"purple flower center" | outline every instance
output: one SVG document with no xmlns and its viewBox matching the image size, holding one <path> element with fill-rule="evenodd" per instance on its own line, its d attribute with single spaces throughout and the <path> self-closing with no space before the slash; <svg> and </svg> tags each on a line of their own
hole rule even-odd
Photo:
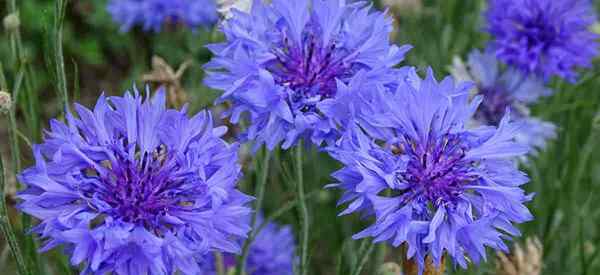
<svg viewBox="0 0 600 275">
<path fill-rule="evenodd" d="M 429 138 L 429 141 L 425 145 L 414 142 L 411 138 L 406 137 L 406 142 L 400 147 L 405 151 L 404 154 L 410 158 L 406 170 L 397 175 L 398 180 L 408 185 L 409 192 L 403 194 L 405 201 L 417 200 L 430 203 L 436 207 L 442 205 L 453 204 L 457 197 L 462 194 L 464 185 L 477 179 L 474 176 L 470 175 L 471 163 L 464 160 L 466 148 L 460 135 L 454 134 L 446 134 L 436 138 Z"/>
<path fill-rule="evenodd" d="M 277 58 L 267 65 L 267 69 L 273 74 L 277 83 L 281 86 L 289 88 L 290 92 L 289 101 L 294 110 L 304 112 L 315 111 L 315 105 L 320 101 L 324 99 L 334 97 L 337 89 L 336 79 L 344 80 L 352 76 L 356 70 L 353 65 L 349 64 L 345 59 L 347 55 L 347 51 L 339 47 L 333 42 L 324 47 L 322 42 L 317 37 L 316 32 L 306 31 L 299 46 L 285 38 L 281 48 L 277 48 L 272 51 Z"/>
<path fill-rule="evenodd" d="M 475 114 L 475 118 L 480 121 L 486 122 L 486 124 L 494 125 L 498 125 L 505 114 L 506 108 L 512 105 L 513 100 L 503 87 L 496 85 L 494 87 L 480 88 L 480 94 L 483 95 L 483 100 L 476 113 Z"/>
<path fill-rule="evenodd" d="M 104 169 L 98 170 L 87 169 L 85 179 L 93 182 L 96 190 L 84 190 L 84 193 L 94 194 L 90 201 L 102 213 L 111 216 L 116 219 L 143 226 L 151 230 L 168 229 L 165 216 L 171 211 L 181 210 L 185 211 L 194 206 L 194 198 L 201 194 L 206 192 L 206 184 L 201 184 L 198 176 L 191 172 L 182 171 L 172 154 L 168 154 L 163 147 L 159 147 L 152 154 L 136 152 L 137 159 L 131 160 L 126 150 L 114 150 L 116 159 L 111 162 L 107 161 L 103 162 Z"/>
<path fill-rule="evenodd" d="M 540 12 L 534 17 L 527 21 L 519 28 L 517 28 L 520 35 L 527 43 L 527 49 L 536 49 L 538 48 L 543 51 L 547 50 L 550 45 L 552 45 L 557 38 L 558 34 L 557 29 L 552 25 L 548 19 L 546 19 L 544 13 Z"/>
</svg>

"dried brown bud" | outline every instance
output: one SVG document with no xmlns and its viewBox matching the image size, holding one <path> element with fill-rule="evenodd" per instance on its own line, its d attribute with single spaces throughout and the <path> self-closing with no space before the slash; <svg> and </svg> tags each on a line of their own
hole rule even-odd
<svg viewBox="0 0 600 275">
<path fill-rule="evenodd" d="M 9 32 L 13 32 L 18 30 L 20 26 L 20 21 L 18 13 L 12 13 L 4 17 L 3 22 L 4 28 Z"/>
<path fill-rule="evenodd" d="M 445 257 L 443 257 L 439 266 L 434 263 L 429 255 L 426 259 L 425 271 L 421 274 L 426 275 L 443 275 L 445 272 Z M 410 259 L 403 262 L 403 266 L 404 274 L 409 275 L 415 275 L 419 274 L 418 271 L 418 264 L 414 261 Z"/>
<path fill-rule="evenodd" d="M 4 114 L 9 112 L 8 111 L 12 108 L 12 101 L 11 96 L 9 93 L 2 91 L 0 91 L 0 113 Z"/>
<path fill-rule="evenodd" d="M 142 76 L 143 81 L 156 83 L 166 88 L 168 96 L 168 100 L 171 106 L 178 107 L 185 103 L 187 100 L 187 94 L 181 83 L 181 79 L 186 69 L 191 65 L 191 61 L 189 60 L 180 65 L 180 67 L 176 70 L 171 67 L 164 59 L 158 56 L 154 56 L 152 59 L 152 71 Z"/>
<path fill-rule="evenodd" d="M 542 245 L 538 238 L 534 237 L 535 238 L 527 238 L 524 247 L 516 243 L 510 255 L 506 255 L 500 252 L 497 254 L 496 267 L 496 275 L 540 275 L 542 268 L 542 258 L 543 254 L 542 249 Z"/>
</svg>

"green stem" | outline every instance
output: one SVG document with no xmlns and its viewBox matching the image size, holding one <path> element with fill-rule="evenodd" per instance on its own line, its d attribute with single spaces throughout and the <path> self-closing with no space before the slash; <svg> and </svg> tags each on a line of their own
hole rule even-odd
<svg viewBox="0 0 600 275">
<path fill-rule="evenodd" d="M 60 109 L 68 112 L 69 108 L 68 92 L 67 88 L 67 84 L 64 61 L 63 44 L 63 26 L 67 3 L 68 3 L 68 0 L 57 0 L 55 8 L 54 35 L 54 53 L 55 67 L 57 91 L 61 100 L 60 103 L 61 104 Z"/>
<path fill-rule="evenodd" d="M 34 140 L 37 140 L 39 133 L 39 114 L 36 108 L 37 99 L 31 83 L 32 73 L 28 73 L 28 63 L 21 38 L 20 30 L 16 29 L 11 32 L 10 37 L 15 70 L 17 74 L 12 92 L 13 100 L 13 105 L 9 113 L 10 133 L 13 168 L 16 175 L 21 169 L 20 151 L 17 126 L 16 111 L 20 97 L 21 89 L 21 84 L 25 82 L 25 93 L 23 97 L 24 115 Z M 28 270 L 32 267 L 39 267 L 39 256 L 36 250 L 36 246 L 32 236 L 25 233 L 23 237 L 24 248 Z M 21 230 L 29 228 L 31 223 L 31 217 L 27 215 L 21 215 Z M 18 8 L 15 0 L 8 0 L 7 7 L 9 13 L 19 14 Z M 20 189 L 20 186 L 17 182 L 17 188 Z"/>
<path fill-rule="evenodd" d="M 19 88 L 22 77 L 22 70 L 18 74 L 16 82 L 13 90 L 11 95 L 12 101 L 12 105 L 8 113 L 9 123 L 9 137 L 12 156 L 12 167 L 15 174 L 16 174 L 20 171 L 21 167 L 19 156 L 21 155 L 19 150 L 17 134 L 16 115 L 16 104 L 17 106 Z M 6 80 L 4 74 L 2 63 L 0 61 L 0 89 L 8 91 Z"/>
<path fill-rule="evenodd" d="M 309 216 L 308 209 L 306 203 L 303 176 L 303 145 L 300 141 L 296 149 L 295 160 L 296 164 L 295 166 L 297 174 L 296 175 L 297 179 L 296 186 L 297 184 L 298 206 L 298 210 L 300 214 L 301 235 L 300 250 L 300 256 L 299 275 L 306 275 L 308 271 L 308 253 L 309 229 Z"/>
<path fill-rule="evenodd" d="M 26 79 L 26 89 L 24 106 L 27 107 L 24 112 L 25 117 L 29 124 L 32 136 L 37 140 L 39 133 L 39 115 L 36 108 L 37 104 L 37 97 L 31 83 L 32 73 L 29 69 L 28 62 L 25 55 L 25 51 L 22 43 L 20 30 L 18 29 L 11 31 L 9 38 L 10 38 L 11 52 L 13 59 L 13 63 L 15 67 L 15 72 L 21 69 L 25 69 Z M 16 1 L 10 0 L 7 6 L 8 12 L 12 14 L 19 14 L 18 7 L 17 9 Z"/>
<path fill-rule="evenodd" d="M 374 247 L 374 242 L 370 240 L 366 239 L 362 242 L 368 242 L 368 245 L 366 249 L 360 249 L 363 250 L 357 262 L 353 269 L 352 275 L 359 275 L 362 271 L 372 252 Z"/>
<path fill-rule="evenodd" d="M 214 253 L 216 270 L 217 275 L 226 275 L 225 270 L 224 262 L 223 259 L 223 255 L 219 252 L 215 251 Z"/>
<path fill-rule="evenodd" d="M 251 230 L 249 238 L 245 241 L 242 250 L 242 254 L 236 266 L 236 274 L 241 275 L 245 274 L 245 264 L 247 260 L 249 253 L 250 247 L 254 239 L 257 234 L 256 229 L 257 216 L 261 209 L 263 203 L 266 184 L 268 179 L 269 171 L 269 166 L 271 153 L 265 148 L 264 157 L 261 169 L 257 169 L 260 171 L 260 178 L 255 191 L 256 198 L 255 205 L 255 210 L 252 214 L 251 219 Z"/>
<path fill-rule="evenodd" d="M 21 251 L 15 235 L 9 218 L 5 200 L 6 196 L 5 191 L 5 178 L 3 162 L 0 157 L 0 228 L 3 234 L 4 235 L 17 264 L 18 273 L 21 275 L 25 275 L 32 274 L 28 268 L 25 260 Z"/>
<path fill-rule="evenodd" d="M 289 202 L 267 217 L 263 222 L 255 231 L 253 237 L 252 235 L 252 240 L 257 236 L 260 234 L 260 233 L 268 224 L 276 219 L 288 211 L 295 207 L 297 207 L 299 200 L 294 200 Z M 306 196 L 306 200 L 308 200 L 314 198 L 319 194 L 319 190 L 316 190 L 309 193 Z"/>
<path fill-rule="evenodd" d="M 385 259 L 387 251 L 387 245 L 386 243 L 382 243 L 377 246 L 375 253 L 375 259 L 372 270 L 372 274 L 376 274 L 377 270 L 385 263 Z"/>
</svg>

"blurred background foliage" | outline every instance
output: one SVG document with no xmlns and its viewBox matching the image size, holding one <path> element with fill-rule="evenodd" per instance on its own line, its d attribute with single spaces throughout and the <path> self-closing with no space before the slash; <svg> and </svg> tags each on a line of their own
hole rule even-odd
<svg viewBox="0 0 600 275">
<path fill-rule="evenodd" d="M 537 116 L 554 122 L 560 127 L 557 139 L 524 166 L 532 180 L 526 189 L 537 194 L 530 207 L 537 219 L 522 226 L 524 237 L 539 236 L 543 245 L 543 274 L 600 274 L 600 141 L 600 64 L 596 61 L 594 68 L 583 72 L 577 83 L 571 84 L 555 80 L 551 85 L 557 94 L 540 102 L 533 110 Z M 90 106 L 101 92 L 113 95 L 134 87 L 145 87 L 141 77 L 152 70 L 152 56 L 160 56 L 176 70 L 182 63 L 191 62 L 181 79 L 181 85 L 186 91 L 192 112 L 211 105 L 218 94 L 202 85 L 202 65 L 212 57 L 204 45 L 222 39 L 217 30 L 191 30 L 178 26 L 166 26 L 161 33 L 145 33 L 139 28 L 123 34 L 105 10 L 106 0 L 79 0 L 70 2 L 66 11 L 64 26 L 64 59 L 70 100 Z M 21 136 L 19 160 L 26 166 L 32 163 L 28 144 L 40 140 L 48 119 L 59 115 L 61 110 L 57 94 L 53 44 L 54 0 L 16 1 L 21 21 L 19 54 L 15 55 L 13 41 L 5 28 L 0 34 L 0 60 L 9 87 L 22 78 L 24 91 L 20 94 L 16 117 Z M 481 48 L 489 37 L 484 33 L 481 14 L 485 7 L 484 0 L 423 0 L 414 5 L 390 10 L 397 22 L 397 30 L 393 37 L 397 43 L 414 45 L 404 64 L 416 66 L 423 70 L 430 65 L 440 78 L 446 74 L 454 56 L 464 57 L 472 49 Z M 311 231 L 310 254 L 312 265 L 310 274 L 347 274 L 356 261 L 363 241 L 352 241 L 351 236 L 367 224 L 356 216 L 336 218 L 341 208 L 335 205 L 340 192 L 322 189 L 333 180 L 328 175 L 339 167 L 325 154 L 312 150 L 305 159 L 306 182 L 310 196 Z M 271 213 L 294 198 L 291 153 L 276 151 L 272 163 L 265 201 L 265 213 Z M 39 274 L 64 274 L 71 272 L 64 257 L 56 251 L 40 256 Z M 376 274 L 384 262 L 398 262 L 401 250 L 379 245 L 369 261 L 364 274 Z M 26 242 L 26 230 L 14 213 L 15 167 L 7 167 L 9 189 L 8 200 L 13 221 L 21 239 Z M 6 164 L 13 157 L 8 142 L 8 119 L 4 115 L 0 119 L 0 151 Z M 494 255 L 490 251 L 488 263 L 465 271 L 448 266 L 448 274 L 495 274 Z M 246 175 L 241 187 L 250 193 L 256 180 L 255 161 L 246 152 L 244 160 Z M 0 241 L 0 274 L 12 274 L 16 271 L 3 237 Z M 290 210 L 277 221 L 298 226 L 296 212 Z M 0 4 L 0 15 L 5 16 L 11 8 L 9 2 Z M 600 9 L 600 0 L 595 0 L 596 7 Z M 378 1 L 375 6 L 384 7 Z"/>
</svg>

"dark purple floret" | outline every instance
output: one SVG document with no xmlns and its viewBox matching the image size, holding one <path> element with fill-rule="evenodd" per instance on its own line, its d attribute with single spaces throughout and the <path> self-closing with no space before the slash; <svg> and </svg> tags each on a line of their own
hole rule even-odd
<svg viewBox="0 0 600 275">
<path fill-rule="evenodd" d="M 303 42 L 304 48 L 298 48 L 292 45 L 286 40 L 283 48 L 288 51 L 283 51 L 279 49 L 274 50 L 277 58 L 271 65 L 267 65 L 267 70 L 271 72 L 274 76 L 276 83 L 282 86 L 290 88 L 294 92 L 293 101 L 304 101 L 311 98 L 318 97 L 318 101 L 325 98 L 333 98 L 337 92 L 336 79 L 346 79 L 352 76 L 358 70 L 353 68 L 348 64 L 344 64 L 342 57 L 341 49 L 337 49 L 335 43 L 326 48 L 320 48 L 321 42 L 314 36 L 317 35 L 308 31 Z"/>
<path fill-rule="evenodd" d="M 483 121 L 492 125 L 498 125 L 503 117 L 507 108 L 511 107 L 514 101 L 509 94 L 503 87 L 499 86 L 492 87 L 479 87 L 479 94 L 483 96 L 484 99 L 481 104 L 475 115 L 475 119 Z M 516 111 L 516 115 L 519 115 L 518 110 L 513 110 Z"/>
<path fill-rule="evenodd" d="M 408 156 L 409 160 L 407 164 L 406 171 L 399 173 L 401 181 L 409 184 L 408 192 L 402 196 L 405 201 L 420 200 L 425 200 L 436 207 L 445 206 L 453 206 L 458 196 L 462 194 L 465 185 L 476 180 L 477 177 L 470 175 L 472 171 L 470 162 L 463 159 L 468 148 L 461 139 L 459 135 L 449 133 L 437 138 L 431 138 L 428 143 L 424 145 L 416 142 L 409 137 L 405 137 L 406 142 L 402 143 L 399 147 L 404 156 Z"/>
</svg>

